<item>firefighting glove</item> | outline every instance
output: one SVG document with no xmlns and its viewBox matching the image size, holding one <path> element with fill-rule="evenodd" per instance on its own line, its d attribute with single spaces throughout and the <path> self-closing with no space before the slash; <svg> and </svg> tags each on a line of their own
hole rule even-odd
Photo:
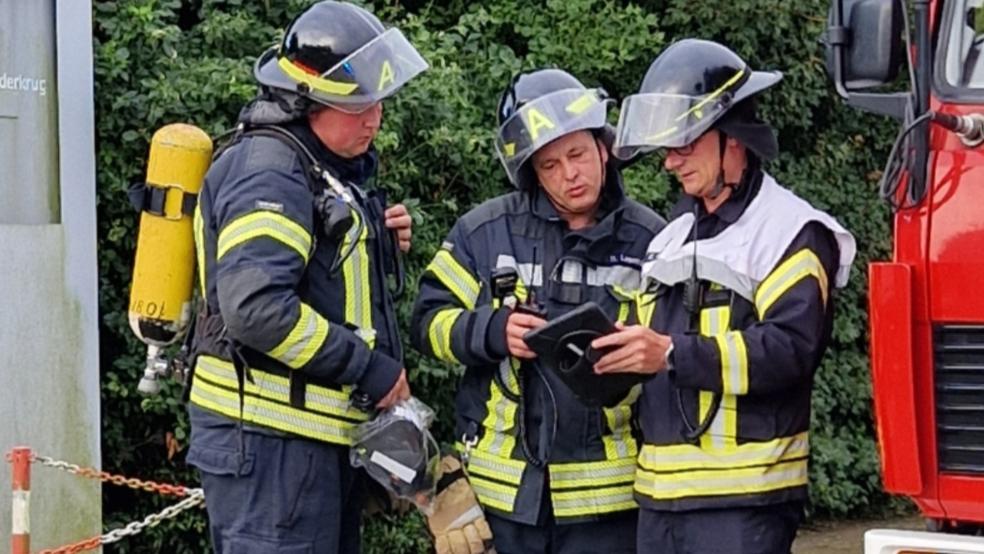
<svg viewBox="0 0 984 554">
<path fill-rule="evenodd" d="M 435 547 L 437 554 L 496 554 L 492 544 L 492 534 L 483 512 L 469 483 L 459 460 L 455 455 L 446 455 L 441 461 L 442 476 L 438 484 L 437 492 L 427 518 L 428 527 L 435 538 Z"/>
</svg>

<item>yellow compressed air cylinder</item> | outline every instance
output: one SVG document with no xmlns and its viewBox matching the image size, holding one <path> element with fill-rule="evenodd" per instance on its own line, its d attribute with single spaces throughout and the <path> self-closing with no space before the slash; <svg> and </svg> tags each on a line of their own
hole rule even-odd
<svg viewBox="0 0 984 554">
<path fill-rule="evenodd" d="M 163 193 L 162 210 L 145 210 L 141 212 L 128 315 L 131 330 L 145 343 L 152 346 L 164 346 L 173 342 L 181 336 L 190 322 L 195 271 L 195 256 L 192 215 L 186 213 L 189 203 L 186 197 L 198 195 L 211 160 L 212 142 L 208 135 L 198 127 L 186 124 L 172 124 L 161 128 L 154 135 L 151 142 L 146 181 L 148 187 Z"/>
</svg>

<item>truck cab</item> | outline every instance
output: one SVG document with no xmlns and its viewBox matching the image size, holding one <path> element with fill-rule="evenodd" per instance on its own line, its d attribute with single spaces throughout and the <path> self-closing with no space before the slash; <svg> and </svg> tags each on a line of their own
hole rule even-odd
<svg viewBox="0 0 984 554">
<path fill-rule="evenodd" d="M 832 0 L 827 36 L 827 69 L 839 94 L 855 107 L 898 119 L 901 129 L 879 189 L 894 210 L 892 260 L 869 265 L 869 309 L 874 410 L 884 486 L 888 492 L 912 497 L 933 530 L 981 535 L 984 528 L 984 145 L 984 0 Z M 870 552 L 984 552 L 984 539 L 970 539 L 970 550 L 940 550 L 942 542 L 924 551 L 908 532 L 897 550 L 876 548 Z M 909 81 L 900 92 L 898 81 Z"/>
</svg>

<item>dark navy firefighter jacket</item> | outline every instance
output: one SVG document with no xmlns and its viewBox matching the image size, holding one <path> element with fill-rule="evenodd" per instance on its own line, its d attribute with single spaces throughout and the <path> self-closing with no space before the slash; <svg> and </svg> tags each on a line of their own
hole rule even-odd
<svg viewBox="0 0 984 554">
<path fill-rule="evenodd" d="M 618 172 L 610 165 L 596 225 L 572 232 L 539 186 L 533 193 L 518 191 L 488 200 L 459 219 L 420 280 L 420 293 L 413 312 L 412 339 L 418 350 L 442 360 L 466 366 L 456 397 L 456 435 L 467 454 L 469 479 L 485 509 L 519 523 L 534 524 L 549 507 L 558 523 L 591 520 L 636 509 L 631 489 L 638 443 L 631 422 L 638 386 L 613 408 L 587 408 L 555 374 L 540 367 L 537 361 L 522 363 L 509 357 L 504 333 L 510 309 L 490 291 L 492 273 L 498 268 L 515 268 L 520 279 L 515 294 L 521 302 L 532 293 L 552 319 L 590 300 L 598 303 L 612 319 L 633 320 L 641 259 L 651 238 L 664 224 L 662 217 L 624 196 Z"/>
<path fill-rule="evenodd" d="M 643 508 L 672 511 L 747 506 L 805 500 L 808 475 L 810 404 L 814 375 L 830 339 L 833 318 L 832 291 L 838 268 L 839 247 L 834 232 L 817 220 L 794 229 L 764 223 L 765 234 L 754 239 L 737 237 L 732 252 L 740 252 L 767 236 L 789 245 L 755 292 L 754 303 L 713 279 L 700 279 L 699 307 L 688 311 L 686 297 L 687 282 L 660 284 L 646 293 L 650 302 L 655 298 L 651 328 L 672 337 L 673 348 L 669 356 L 670 368 L 646 382 L 638 410 L 644 438 L 635 487 L 637 499 Z M 714 213 L 708 214 L 700 201 L 685 195 L 671 212 L 671 221 L 685 214 L 697 213 L 696 240 L 713 239 L 737 222 L 759 194 L 765 173 L 754 167 L 733 194 Z M 709 424 L 703 434 L 696 435 L 701 421 Z"/>
<path fill-rule="evenodd" d="M 315 206 L 315 195 L 298 152 L 278 138 L 246 135 L 221 154 L 209 170 L 199 201 L 194 226 L 202 295 L 207 305 L 207 317 L 200 317 L 196 337 L 197 358 L 190 392 L 193 420 L 221 418 L 242 422 L 253 430 L 294 436 L 341 445 L 350 445 L 352 428 L 368 416 L 351 405 L 350 394 L 354 387 L 374 401 L 383 397 L 394 385 L 404 364 L 386 272 L 391 264 L 385 241 L 391 240 L 383 224 L 384 197 L 367 185 L 378 166 L 374 151 L 353 159 L 340 158 L 324 148 L 305 121 L 285 125 L 339 180 L 349 185 L 354 197 L 353 215 L 365 226 L 351 225 L 341 240 L 329 241 L 322 231 L 322 217 Z M 350 253 L 334 274 L 328 271 L 344 252 Z M 247 370 L 238 375 L 234 362 L 237 355 Z"/>
</svg>

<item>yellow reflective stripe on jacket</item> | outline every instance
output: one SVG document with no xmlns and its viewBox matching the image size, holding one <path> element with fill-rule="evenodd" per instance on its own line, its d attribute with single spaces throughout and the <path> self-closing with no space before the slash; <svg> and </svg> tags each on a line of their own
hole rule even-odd
<svg viewBox="0 0 984 554">
<path fill-rule="evenodd" d="M 793 436 L 774 439 L 770 441 L 741 444 L 726 452 L 709 452 L 692 444 L 680 444 L 665 446 L 643 445 L 639 457 L 635 485 L 635 491 L 657 500 L 668 500 L 696 496 L 716 496 L 767 492 L 806 484 L 809 450 L 808 431 Z"/>
<path fill-rule="evenodd" d="M 656 297 L 655 293 L 649 292 L 640 292 L 636 298 L 636 303 L 637 315 L 640 325 L 646 326 L 650 325 L 655 311 L 656 303 Z"/>
<path fill-rule="evenodd" d="M 551 493 L 552 507 L 555 517 L 560 518 L 568 518 L 592 516 L 636 509 L 638 506 L 633 496 L 633 488 L 631 484 L 612 488 L 592 489 Z"/>
<path fill-rule="evenodd" d="M 720 402 L 718 411 L 707 431 L 700 438 L 701 447 L 708 450 L 722 450 L 734 447 L 737 433 L 737 398 L 725 390 Z M 703 309 L 700 316 L 701 334 L 714 339 L 720 345 L 720 338 L 727 332 L 730 325 L 731 313 L 730 306 Z M 714 394 L 708 391 L 699 391 L 699 412 L 700 422 L 705 419 L 712 403 Z M 723 368 L 726 361 L 726 353 L 723 349 L 720 354 Z"/>
<path fill-rule="evenodd" d="M 604 408 L 603 411 L 610 434 L 603 434 L 602 439 L 605 446 L 606 458 L 612 460 L 628 457 L 634 459 L 638 451 L 638 447 L 635 439 L 632 434 L 631 420 L 632 416 L 632 406 L 641 394 L 642 385 L 635 385 L 630 390 L 625 399 L 615 406 L 610 408 Z"/>
<path fill-rule="evenodd" d="M 624 399 L 615 406 L 610 408 L 603 408 L 603 412 L 610 434 L 602 433 L 602 440 L 605 446 L 606 459 L 613 460 L 629 457 L 633 458 L 637 455 L 638 448 L 631 430 L 632 406 L 641 393 L 641 384 L 631 388 Z M 619 311 L 617 321 L 624 323 L 630 318 L 632 308 L 636 303 L 639 291 L 625 289 L 613 284 L 610 289 L 619 300 Z"/>
<path fill-rule="evenodd" d="M 607 460 L 567 463 L 550 463 L 549 470 L 552 506 L 555 517 L 562 518 L 593 516 L 634 509 L 637 505 L 633 497 L 633 487 L 636 468 L 635 455 L 612 460 Z"/>
<path fill-rule="evenodd" d="M 612 487 L 622 485 L 630 485 L 633 480 L 636 468 L 636 460 L 634 456 L 611 460 L 605 460 L 565 463 L 549 463 L 549 469 L 551 489 L 557 491 L 576 489 Z"/>
<path fill-rule="evenodd" d="M 242 403 L 242 420 L 259 425 L 313 439 L 350 446 L 355 425 L 367 419 L 367 415 L 348 407 L 348 392 L 308 385 L 305 391 L 305 407 L 301 410 L 290 405 L 288 379 L 251 368 L 254 384 L 244 380 Z M 190 397 L 192 403 L 235 420 L 240 419 L 240 404 L 239 387 L 234 368 L 231 363 L 209 356 L 200 356 L 196 365 Z"/>
<path fill-rule="evenodd" d="M 619 301 L 619 310 L 617 316 L 617 321 L 625 323 L 630 317 L 632 308 L 639 293 L 637 291 L 629 290 L 617 285 L 609 285 L 610 289 L 613 294 Z"/>
<path fill-rule="evenodd" d="M 460 264 L 447 249 L 440 249 L 425 270 L 432 273 L 446 287 L 453 293 L 466 308 L 470 310 L 474 309 L 480 290 L 480 284 L 465 267 Z"/>
<path fill-rule="evenodd" d="M 721 366 L 723 390 L 726 395 L 743 395 L 748 393 L 748 368 L 747 351 L 743 336 L 739 331 L 730 331 L 726 333 L 715 335 L 721 357 Z"/>
<path fill-rule="evenodd" d="M 360 230 L 359 221 L 363 215 L 357 210 L 351 210 L 355 221 L 345 236 L 341 251 L 348 252 L 351 248 L 351 253 L 342 265 L 343 278 L 345 285 L 345 320 L 358 328 L 357 335 L 372 349 L 375 345 L 375 332 L 372 321 L 369 261 L 366 244 L 366 238 L 368 234 L 368 225 L 361 226 L 361 234 L 356 235 Z M 352 249 L 352 242 L 356 240 L 356 245 Z"/>
<path fill-rule="evenodd" d="M 635 489 L 639 493 L 657 500 L 668 500 L 691 497 L 719 496 L 760 493 L 806 485 L 808 481 L 808 463 L 805 459 L 785 461 L 773 465 L 741 468 L 731 468 L 726 471 L 716 470 L 695 470 L 673 474 L 655 473 L 640 469 L 636 474 Z"/>
<path fill-rule="evenodd" d="M 193 229 L 197 263 L 198 269 L 198 278 L 201 295 L 204 302 L 206 296 L 205 264 L 206 265 L 204 230 L 204 223 L 201 211 L 201 205 L 199 201 L 195 207 L 193 217 Z"/>
<path fill-rule="evenodd" d="M 507 513 L 511 513 L 514 509 L 515 502 L 518 492 L 518 487 L 514 487 L 498 483 L 484 479 L 473 474 L 469 474 L 469 483 L 477 496 L 480 504 L 501 510 Z"/>
<path fill-rule="evenodd" d="M 452 363 L 460 363 L 453 353 L 451 347 L 451 332 L 455 323 L 464 311 L 462 308 L 449 308 L 437 312 L 430 322 L 429 329 L 429 338 L 432 351 L 437 358 Z"/>
<path fill-rule="evenodd" d="M 363 421 L 369 419 L 367 414 L 350 406 L 349 398 L 350 387 L 344 387 L 338 390 L 307 383 L 305 390 L 305 406 L 313 411 L 353 420 Z M 289 404 L 290 400 L 290 383 L 288 378 L 252 368 L 249 372 L 254 381 L 244 380 L 244 392 L 249 395 L 253 395 L 272 400 Z M 235 391 L 238 399 L 238 381 L 233 363 L 212 356 L 202 355 L 197 358 L 195 373 L 215 384 Z"/>
<path fill-rule="evenodd" d="M 518 487 L 521 482 L 524 469 L 526 465 L 524 461 L 513 459 L 509 457 L 498 456 L 472 448 L 469 454 L 467 469 L 470 475 L 477 475 L 506 484 L 510 484 Z M 459 445 L 459 450 L 463 450 L 463 445 Z"/>
<path fill-rule="evenodd" d="M 280 242 L 296 251 L 307 264 L 309 258 L 312 242 L 310 233 L 300 225 L 280 213 L 269 211 L 255 211 L 237 218 L 228 224 L 220 231 L 217 243 L 217 250 L 216 259 L 219 260 L 233 248 L 251 240 L 259 238 L 270 238 Z"/>
<path fill-rule="evenodd" d="M 299 316 L 295 324 L 283 341 L 267 353 L 274 358 L 294 369 L 298 369 L 307 364 L 323 345 L 328 336 L 329 330 L 329 322 L 306 304 L 301 303 Z"/>
<path fill-rule="evenodd" d="M 828 277 L 823 266 L 815 253 L 811 250 L 804 248 L 779 265 L 758 287 L 755 294 L 755 303 L 760 319 L 764 319 L 766 312 L 783 294 L 803 279 L 811 276 L 817 279 L 823 304 L 826 305 L 828 290 Z"/>
<path fill-rule="evenodd" d="M 491 379 L 489 385 L 490 395 L 486 403 L 486 416 L 482 422 L 485 432 L 475 449 L 487 452 L 502 458 L 509 458 L 515 445 L 515 418 L 518 405 L 507 398 L 499 387 L 495 379 Z M 515 372 L 520 363 L 512 358 L 505 358 L 496 369 L 502 373 L 503 381 L 511 391 L 515 391 L 519 388 Z"/>
<path fill-rule="evenodd" d="M 659 446 L 644 443 L 637 462 L 640 469 L 661 473 L 685 473 L 695 470 L 718 470 L 765 466 L 808 457 L 810 450 L 808 431 L 796 435 L 778 438 L 769 441 L 744 443 L 727 452 L 709 452 L 691 444 L 679 444 Z"/>
</svg>

